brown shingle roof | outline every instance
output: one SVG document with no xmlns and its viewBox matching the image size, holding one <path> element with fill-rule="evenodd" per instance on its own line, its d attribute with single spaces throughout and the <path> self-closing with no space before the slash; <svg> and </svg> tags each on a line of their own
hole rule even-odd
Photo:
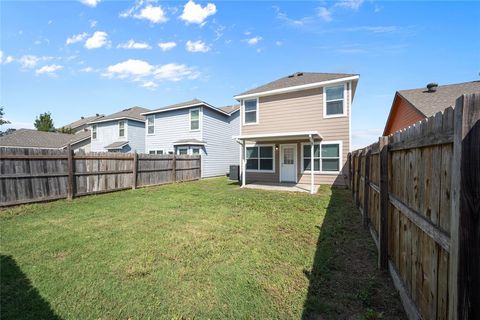
<svg viewBox="0 0 480 320">
<path fill-rule="evenodd" d="M 137 107 L 134 107 L 128 108 L 118 112 L 108 115 L 96 120 L 89 122 L 90 123 L 106 122 L 107 121 L 119 119 L 131 119 L 140 121 L 145 122 L 145 118 L 142 114 L 141 116 L 142 113 L 150 111 L 150 110 L 145 108 L 139 107 L 135 106 Z"/>
<path fill-rule="evenodd" d="M 116 141 L 106 146 L 105 149 L 109 150 L 116 149 L 120 149 L 124 146 L 128 144 L 128 141 Z"/>
<path fill-rule="evenodd" d="M 20 129 L 16 131 L 0 137 L 0 146 L 5 147 L 15 147 L 38 148 L 44 148 L 59 149 L 64 147 L 70 143 L 74 144 L 90 137 L 90 132 L 86 131 L 76 134 L 68 134 L 53 132 L 46 132 L 28 129 Z"/>
<path fill-rule="evenodd" d="M 330 80 L 334 80 L 352 76 L 356 76 L 356 74 L 330 73 L 324 73 L 302 72 L 296 72 L 296 73 L 283 77 L 279 79 L 258 87 L 251 89 L 240 94 L 238 96 L 249 94 L 259 93 L 272 90 L 281 89 L 298 86 L 314 83 L 327 81 Z"/>
<path fill-rule="evenodd" d="M 397 91 L 398 94 L 408 101 L 426 117 L 430 117 L 439 111 L 442 111 L 450 106 L 454 106 L 457 98 L 464 94 L 480 93 L 480 81 L 473 81 L 462 83 L 438 86 L 435 92 L 429 92 L 426 88 L 422 88 Z"/>
<path fill-rule="evenodd" d="M 228 106 L 220 107 L 219 109 L 223 110 L 223 111 L 228 113 L 230 114 L 238 110 L 239 110 L 240 106 L 241 105 L 231 105 L 233 106 Z"/>
</svg>

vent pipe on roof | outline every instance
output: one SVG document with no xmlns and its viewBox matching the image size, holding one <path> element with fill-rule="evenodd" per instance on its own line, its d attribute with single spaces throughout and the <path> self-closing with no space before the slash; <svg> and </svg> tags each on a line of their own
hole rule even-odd
<svg viewBox="0 0 480 320">
<path fill-rule="evenodd" d="M 436 92 L 438 85 L 437 83 L 430 83 L 428 84 L 427 85 L 427 91 L 430 92 Z"/>
<path fill-rule="evenodd" d="M 81 116 L 82 121 L 84 118 L 84 116 Z"/>
</svg>

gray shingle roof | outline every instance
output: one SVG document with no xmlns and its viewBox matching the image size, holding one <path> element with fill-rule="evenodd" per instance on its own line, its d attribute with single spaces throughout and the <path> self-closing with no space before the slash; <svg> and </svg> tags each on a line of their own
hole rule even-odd
<svg viewBox="0 0 480 320">
<path fill-rule="evenodd" d="M 94 121 L 103 117 L 104 117 L 103 113 L 102 115 L 97 115 L 93 116 L 83 117 L 82 118 L 64 126 L 62 127 L 66 128 L 69 128 L 74 129 L 86 124 L 92 121 Z"/>
<path fill-rule="evenodd" d="M 218 108 L 230 114 L 238 110 L 239 110 L 240 106 L 241 105 L 234 105 L 230 106 L 226 106 Z"/>
<path fill-rule="evenodd" d="M 176 141 L 172 144 L 177 145 L 197 145 L 202 145 L 206 144 L 206 142 L 201 140 L 195 139 L 181 139 Z"/>
<path fill-rule="evenodd" d="M 120 149 L 124 146 L 128 144 L 128 141 L 116 141 L 106 146 L 105 149 Z"/>
<path fill-rule="evenodd" d="M 46 132 L 28 129 L 19 129 L 14 132 L 0 137 L 0 146 L 5 147 L 17 147 L 40 148 L 50 148 L 57 149 L 62 148 L 69 144 L 69 143 L 74 144 L 90 137 L 90 132 L 86 131 L 76 134 L 68 134 L 53 132 Z"/>
<path fill-rule="evenodd" d="M 170 105 L 156 109 L 147 112 L 144 114 L 153 114 L 161 112 L 166 112 L 166 111 L 178 109 L 185 108 L 192 106 L 201 106 L 199 105 L 205 106 L 211 109 L 221 113 L 229 113 L 219 108 L 215 107 L 211 105 L 204 101 L 195 98 L 195 99 L 190 100 Z"/>
<path fill-rule="evenodd" d="M 145 108 L 139 107 L 135 106 L 137 107 L 134 107 L 128 108 L 118 112 L 108 115 L 96 120 L 89 122 L 90 123 L 106 122 L 106 121 L 118 119 L 132 119 L 144 122 L 145 118 L 142 114 L 141 116 L 142 113 L 150 111 L 150 110 Z"/>
<path fill-rule="evenodd" d="M 426 117 L 430 117 L 439 111 L 442 111 L 450 106 L 454 106 L 457 98 L 464 94 L 480 93 L 480 81 L 469 82 L 438 86 L 435 92 L 429 92 L 426 88 L 422 88 L 398 91 L 397 93 L 408 101 Z"/>
<path fill-rule="evenodd" d="M 356 74 L 330 73 L 324 73 L 302 72 L 296 72 L 296 73 L 283 77 L 279 79 L 258 87 L 251 89 L 240 94 L 238 96 L 249 94 L 259 93 L 272 90 L 281 89 L 303 85 L 320 82 L 339 79 L 352 76 L 356 76 Z"/>
</svg>

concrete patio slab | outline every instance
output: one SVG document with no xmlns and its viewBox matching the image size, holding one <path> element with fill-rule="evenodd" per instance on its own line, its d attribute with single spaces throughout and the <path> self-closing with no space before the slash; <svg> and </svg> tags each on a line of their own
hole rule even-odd
<svg viewBox="0 0 480 320">
<path fill-rule="evenodd" d="M 295 192 L 303 192 L 310 193 L 310 184 L 306 184 L 284 183 L 248 183 L 250 184 L 246 184 L 244 188 L 257 189 L 274 191 Z M 320 185 L 316 185 L 314 186 L 315 190 L 314 190 L 316 194 Z"/>
</svg>

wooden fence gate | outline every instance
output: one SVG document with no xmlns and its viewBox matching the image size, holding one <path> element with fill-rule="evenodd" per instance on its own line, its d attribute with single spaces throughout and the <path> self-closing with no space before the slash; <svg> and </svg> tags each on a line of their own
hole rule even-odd
<svg viewBox="0 0 480 320">
<path fill-rule="evenodd" d="M 388 137 L 381 137 L 378 142 L 349 154 L 349 179 L 353 198 L 363 216 L 364 223 L 370 230 L 379 252 L 379 267 L 389 271 L 410 319 L 480 319 L 480 93 L 460 97 L 456 102 L 455 109 L 450 108 Z"/>
</svg>

